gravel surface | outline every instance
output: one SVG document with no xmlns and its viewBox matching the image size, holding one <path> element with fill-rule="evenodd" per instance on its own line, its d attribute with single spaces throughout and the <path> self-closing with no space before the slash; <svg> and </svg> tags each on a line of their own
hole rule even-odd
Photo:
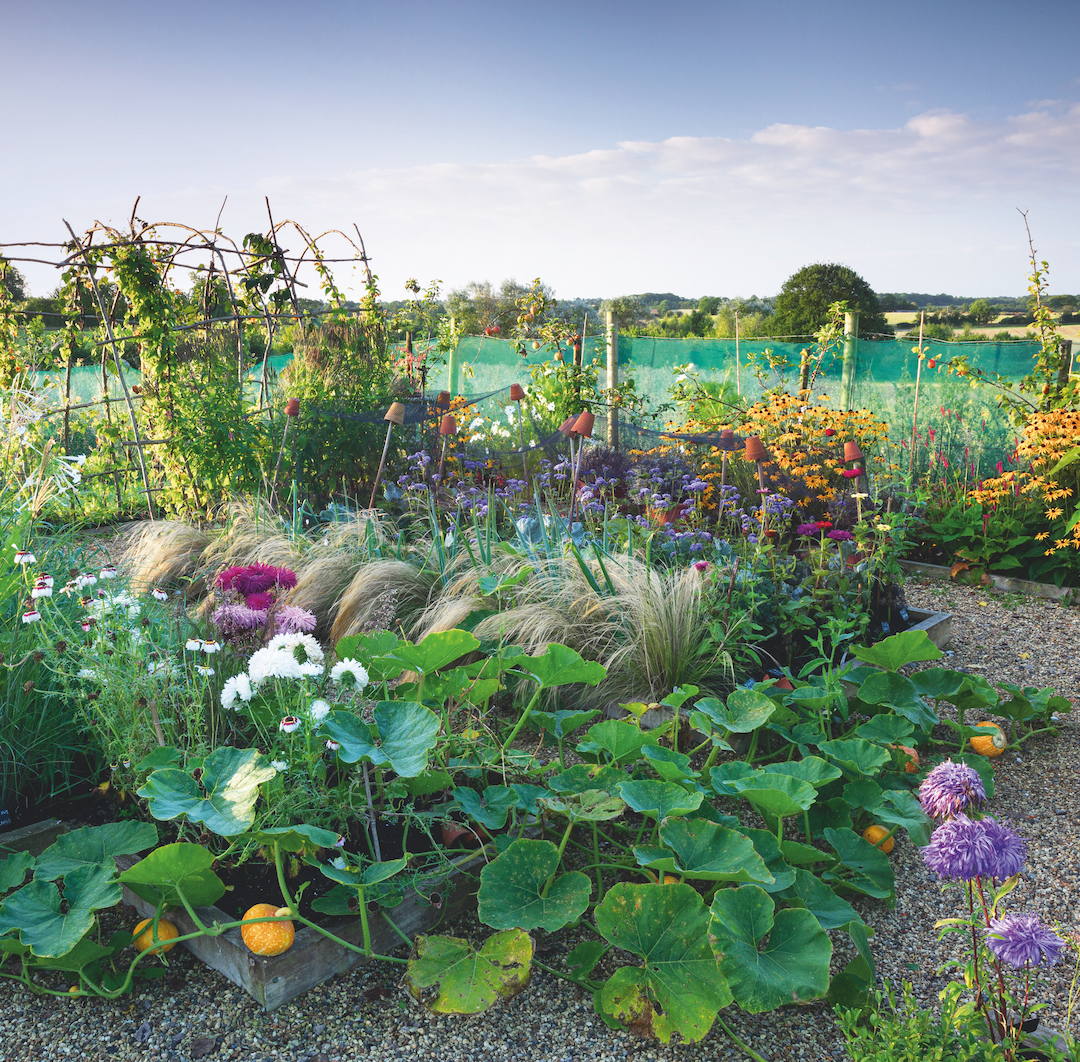
<svg viewBox="0 0 1080 1062">
<path fill-rule="evenodd" d="M 400 1058 L 452 1062 L 474 1059 L 587 1060 L 721 1060 L 745 1058 L 717 1025 L 702 1043 L 666 1047 L 608 1029 L 594 1013 L 591 998 L 569 984 L 538 971 L 523 995 L 479 1017 L 436 1017 L 413 1002 L 400 986 L 401 967 L 375 963 L 327 982 L 268 1015 L 243 992 L 178 948 L 170 957 L 170 975 L 118 1002 L 33 996 L 11 981 L 0 981 L 0 1062 L 77 1057 L 86 1061 L 204 1058 L 253 1062 L 327 1062 Z M 907 586 L 910 605 L 953 612 L 951 655 L 943 664 L 1019 685 L 1051 686 L 1080 706 L 1080 610 L 1037 599 L 912 579 Z M 1012 823 L 1030 844 L 1023 880 L 1009 899 L 1009 910 L 1033 912 L 1072 931 L 1080 931 L 1072 904 L 1077 888 L 1080 811 L 1076 798 L 1079 723 L 1068 717 L 1057 737 L 1027 743 L 1021 758 L 1009 752 L 995 761 L 996 791 L 992 812 Z M 934 972 L 952 953 L 937 942 L 934 921 L 960 913 L 961 890 L 942 891 L 914 847 L 902 835 L 892 855 L 899 899 L 894 911 L 877 902 L 854 902 L 877 933 L 871 942 L 880 976 L 912 981 L 920 1001 L 933 1008 L 946 981 Z M 721 1017 L 765 1058 L 840 1062 L 845 1056 L 831 1011 L 820 1003 L 754 1016 L 729 1007 Z M 1047 1003 L 1046 1024 L 1064 1028 L 1072 967 L 1062 962 L 1038 993 Z M 480 939 L 489 931 L 468 917 L 447 931 Z M 549 964 L 567 947 L 558 935 L 541 943 Z M 846 937 L 836 934 L 837 962 L 847 962 Z"/>
</svg>

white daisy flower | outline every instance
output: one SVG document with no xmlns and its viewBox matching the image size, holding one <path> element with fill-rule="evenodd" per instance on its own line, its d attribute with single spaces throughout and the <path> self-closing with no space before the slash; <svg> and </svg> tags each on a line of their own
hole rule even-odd
<svg viewBox="0 0 1080 1062">
<path fill-rule="evenodd" d="M 164 602 L 168 600 L 168 596 L 167 592 L 160 588 L 156 588 L 151 591 L 151 596 L 156 600 L 160 602 Z"/>
<path fill-rule="evenodd" d="M 77 676 L 80 679 L 86 679 L 88 680 L 97 678 L 97 672 L 93 669 L 84 667 L 78 671 Z"/>
<path fill-rule="evenodd" d="M 335 752 L 340 749 L 340 743 L 329 739 L 325 742 L 325 746 L 329 751 Z"/>
<path fill-rule="evenodd" d="M 75 579 L 76 589 L 82 589 L 97 584 L 97 577 L 91 574 L 79 574 Z"/>
<path fill-rule="evenodd" d="M 332 709 L 331 705 L 326 701 L 322 699 L 317 699 L 310 705 L 309 714 L 314 722 L 320 722 L 329 714 Z"/>
<path fill-rule="evenodd" d="M 299 729 L 301 720 L 298 717 L 289 715 L 283 718 L 279 724 L 279 730 L 284 733 L 293 733 Z"/>
<path fill-rule="evenodd" d="M 195 669 L 198 674 L 204 677 L 211 677 L 215 675 L 215 671 L 212 667 L 199 666 L 197 665 Z"/>
<path fill-rule="evenodd" d="M 22 622 L 25 624 L 36 622 L 41 619 L 41 613 L 35 608 L 27 611 L 22 614 Z"/>
<path fill-rule="evenodd" d="M 36 599 L 44 597 L 50 597 L 54 594 L 51 587 L 45 585 L 39 580 L 31 590 L 31 598 Z"/>
<path fill-rule="evenodd" d="M 36 563 L 36 557 L 31 552 L 17 548 L 14 559 L 14 563 L 21 565 Z"/>
<path fill-rule="evenodd" d="M 368 672 L 360 663 L 350 658 L 345 658 L 334 665 L 331 671 L 332 680 L 346 687 L 354 685 L 359 689 L 366 687 L 370 681 Z"/>
<path fill-rule="evenodd" d="M 107 565 L 100 570 L 99 577 L 104 580 L 109 580 L 118 578 L 118 569 L 113 565 Z"/>
<path fill-rule="evenodd" d="M 196 638 L 187 641 L 185 645 L 185 650 L 195 652 L 201 651 L 203 647 L 203 640 Z"/>
<path fill-rule="evenodd" d="M 202 642 L 201 651 L 207 654 L 212 654 L 220 651 L 222 644 L 214 639 L 209 639 Z"/>
</svg>

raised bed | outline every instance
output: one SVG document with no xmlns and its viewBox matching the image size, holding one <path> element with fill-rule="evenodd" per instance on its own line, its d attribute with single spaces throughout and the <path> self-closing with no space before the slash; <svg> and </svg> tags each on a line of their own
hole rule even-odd
<svg viewBox="0 0 1080 1062">
<path fill-rule="evenodd" d="M 1072 587 L 1064 587 L 998 574 L 990 573 L 984 577 L 988 579 L 993 589 L 1006 592 L 1016 592 L 1058 601 L 1067 604 L 1080 604 L 1080 588 Z M 978 581 L 967 577 L 971 573 L 965 572 L 954 578 L 950 567 L 917 561 L 901 561 L 900 566 L 906 572 L 969 585 L 981 585 Z"/>
<path fill-rule="evenodd" d="M 0 833 L 0 859 L 6 856 L 4 849 L 27 852 L 35 856 L 39 855 L 55 841 L 60 835 L 68 832 L 68 827 L 61 819 L 49 819 L 20 828 Z"/>
<path fill-rule="evenodd" d="M 292 947 L 280 956 L 255 956 L 244 944 L 238 927 L 217 936 L 199 936 L 182 945 L 208 966 L 222 974 L 271 1011 L 327 979 L 368 961 L 362 954 L 348 950 L 307 926 L 299 926 Z M 441 881 L 437 904 L 414 893 L 389 913 L 394 923 L 408 938 L 429 931 L 442 922 L 455 918 L 464 910 L 477 888 L 476 880 L 462 873 L 482 862 L 485 856 L 478 853 Z M 402 938 L 378 911 L 368 915 L 372 951 L 386 955 L 402 945 Z M 364 944 L 360 918 L 327 919 L 325 928 L 350 944 Z M 205 925 L 230 923 L 237 919 L 215 906 L 196 910 Z M 124 887 L 122 901 L 135 907 L 141 917 L 152 917 L 155 907 Z M 197 930 L 187 912 L 174 910 L 167 915 L 183 935 Z M 117 864 L 122 871 L 137 863 L 137 857 L 118 857 Z"/>
</svg>

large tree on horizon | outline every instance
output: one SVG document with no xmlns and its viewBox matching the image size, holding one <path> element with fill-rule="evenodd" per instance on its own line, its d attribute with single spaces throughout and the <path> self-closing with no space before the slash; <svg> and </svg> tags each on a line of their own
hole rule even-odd
<svg viewBox="0 0 1080 1062">
<path fill-rule="evenodd" d="M 804 267 L 788 278 L 775 302 L 773 313 L 767 321 L 770 335 L 810 337 L 827 322 L 829 306 L 840 301 L 846 301 L 850 309 L 859 311 L 859 334 L 864 337 L 876 334 L 893 334 L 882 312 L 877 296 L 865 280 L 848 267 L 837 263 L 816 263 Z"/>
</svg>

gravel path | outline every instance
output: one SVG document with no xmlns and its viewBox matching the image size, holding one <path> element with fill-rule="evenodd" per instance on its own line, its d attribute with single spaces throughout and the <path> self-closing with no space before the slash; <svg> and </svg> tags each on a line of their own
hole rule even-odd
<svg viewBox="0 0 1080 1062">
<path fill-rule="evenodd" d="M 122 1001 L 66 1000 L 29 994 L 13 983 L 0 981 L 0 1062 L 78 1057 L 85 1061 L 207 1058 L 248 1062 L 335 1062 L 400 1058 L 452 1062 L 475 1059 L 584 1060 L 721 1060 L 745 1058 L 717 1027 L 700 1043 L 668 1048 L 609 1030 L 594 1013 L 590 996 L 540 971 L 522 995 L 485 1016 L 440 1018 L 423 1011 L 399 986 L 400 968 L 378 963 L 329 981 L 269 1015 L 244 993 L 179 949 L 170 957 L 170 976 Z M 1053 686 L 1080 707 L 1080 610 L 1041 600 L 913 580 L 908 585 L 909 604 L 953 612 L 953 640 L 947 665 L 1022 685 Z M 1077 889 L 1080 810 L 1076 797 L 1080 722 L 1069 717 L 1058 737 L 1029 742 L 1021 759 L 1009 753 L 996 761 L 995 815 L 1010 820 L 1030 844 L 1023 880 L 1011 896 L 1010 911 L 1028 910 L 1074 931 L 1080 930 L 1072 904 Z M 879 973 L 896 982 L 911 980 L 921 1002 L 932 1008 L 945 981 L 934 972 L 949 955 L 936 939 L 934 920 L 959 913 L 960 890 L 942 893 L 914 847 L 902 837 L 893 854 L 899 902 L 892 912 L 879 903 L 855 903 L 876 931 L 872 944 Z M 730 1007 L 722 1016 L 735 1031 L 766 1058 L 839 1062 L 845 1057 L 830 1009 L 817 1003 L 754 1016 Z M 1039 995 L 1048 1002 L 1047 1023 L 1063 1028 L 1073 968 L 1063 962 Z M 467 917 L 448 931 L 479 938 L 490 932 Z M 546 943 L 555 949 L 542 957 L 548 963 L 561 947 L 557 936 Z"/>
</svg>

